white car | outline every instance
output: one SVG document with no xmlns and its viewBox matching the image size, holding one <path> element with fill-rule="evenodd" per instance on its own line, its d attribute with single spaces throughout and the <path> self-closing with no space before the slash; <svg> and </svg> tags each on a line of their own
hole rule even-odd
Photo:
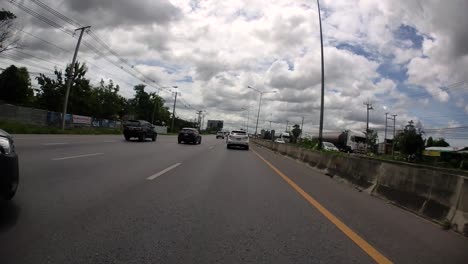
<svg viewBox="0 0 468 264">
<path fill-rule="evenodd" d="M 281 144 L 285 144 L 286 143 L 283 139 L 279 138 L 278 138 L 273 142 Z"/>
<path fill-rule="evenodd" d="M 233 130 L 235 131 L 231 131 L 229 135 L 227 137 L 227 147 L 229 150 L 232 146 L 236 146 L 245 148 L 247 151 L 249 148 L 249 137 L 246 132 L 247 131 L 237 130 Z"/>
<path fill-rule="evenodd" d="M 337 152 L 339 151 L 337 147 L 332 143 L 328 142 L 323 142 L 322 145 L 322 149 L 328 151 L 337 151 Z"/>
</svg>

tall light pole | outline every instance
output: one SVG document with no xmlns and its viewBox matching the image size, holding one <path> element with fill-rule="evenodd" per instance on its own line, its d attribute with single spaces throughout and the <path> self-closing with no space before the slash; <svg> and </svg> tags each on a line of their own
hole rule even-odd
<svg viewBox="0 0 468 264">
<path fill-rule="evenodd" d="M 248 88 L 253 90 L 260 94 L 259 103 L 257 118 L 256 122 L 255 135 L 257 135 L 258 127 L 259 118 L 261 106 L 261 103 L 263 94 L 271 93 L 275 93 L 278 91 L 269 91 L 267 92 L 261 91 L 257 89 L 250 86 L 248 86 Z"/>
<path fill-rule="evenodd" d="M 153 111 L 152 114 L 152 124 L 154 124 L 155 113 L 157 108 L 157 104 L 159 101 L 157 97 L 155 100 Z M 159 94 L 160 90 L 166 88 L 171 88 L 169 87 L 161 87 L 157 89 L 157 94 L 155 95 L 159 96 Z M 178 86 L 172 86 L 172 88 L 178 88 Z"/>
<path fill-rule="evenodd" d="M 247 120 L 246 129 L 248 135 L 249 132 L 249 112 L 250 112 L 249 108 L 241 108 L 242 110 L 247 111 Z"/>
<path fill-rule="evenodd" d="M 324 109 L 324 83 L 325 79 L 324 72 L 324 64 L 323 43 L 323 39 L 322 28 L 321 17 L 319 0 L 317 0 L 318 13 L 319 17 L 320 36 L 321 48 L 321 109 L 320 114 L 319 135 L 319 142 L 318 146 L 320 150 L 322 148 L 323 138 L 323 129 Z"/>
<path fill-rule="evenodd" d="M 369 144 L 369 111 L 372 110 L 373 110 L 372 104 L 369 102 L 363 104 L 366 105 L 367 110 L 367 114 L 366 131 L 366 152 Z"/>
</svg>

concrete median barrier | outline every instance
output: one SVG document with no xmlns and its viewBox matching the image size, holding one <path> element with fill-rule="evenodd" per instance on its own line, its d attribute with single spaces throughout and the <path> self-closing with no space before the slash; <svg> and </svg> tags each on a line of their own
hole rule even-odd
<svg viewBox="0 0 468 264">
<path fill-rule="evenodd" d="M 323 170 L 327 175 L 339 177 L 361 188 L 368 193 L 382 198 L 422 216 L 444 224 L 450 223 L 451 228 L 468 236 L 468 173 L 464 172 L 391 161 L 384 161 L 371 158 L 351 155 L 344 155 L 340 153 L 323 153 L 298 147 L 290 144 L 280 144 L 264 140 L 251 140 L 256 144 L 304 162 L 313 167 Z"/>
</svg>

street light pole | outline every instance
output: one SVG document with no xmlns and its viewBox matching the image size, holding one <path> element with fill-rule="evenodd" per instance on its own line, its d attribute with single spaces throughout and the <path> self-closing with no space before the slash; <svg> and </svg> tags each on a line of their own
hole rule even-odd
<svg viewBox="0 0 468 264">
<path fill-rule="evenodd" d="M 253 90 L 260 94 L 259 103 L 258 111 L 257 116 L 256 126 L 255 131 L 255 135 L 257 135 L 258 130 L 259 114 L 260 116 L 261 103 L 263 94 L 272 93 L 276 93 L 276 91 L 273 91 L 263 92 L 250 86 L 248 86 L 248 88 Z"/>
<path fill-rule="evenodd" d="M 320 150 L 322 148 L 323 138 L 323 129 L 324 109 L 324 78 L 325 80 L 324 71 L 324 64 L 323 43 L 323 39 L 322 28 L 321 17 L 319 0 L 317 0 L 318 13 L 319 17 L 320 38 L 321 48 L 321 109 L 320 114 L 319 135 L 319 142 L 318 146 Z"/>
</svg>

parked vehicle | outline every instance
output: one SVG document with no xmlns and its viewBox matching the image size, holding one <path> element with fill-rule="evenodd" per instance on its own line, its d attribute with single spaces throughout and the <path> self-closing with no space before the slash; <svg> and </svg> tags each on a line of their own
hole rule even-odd
<svg viewBox="0 0 468 264">
<path fill-rule="evenodd" d="M 178 142 L 179 144 L 183 143 L 200 144 L 201 144 L 202 138 L 198 130 L 194 128 L 183 128 L 179 133 L 178 138 Z"/>
<path fill-rule="evenodd" d="M 231 131 L 227 138 L 227 148 L 229 149 L 234 146 L 242 147 L 246 149 L 247 150 L 249 150 L 249 136 L 248 136 L 246 131 L 238 130 L 233 130 L 235 131 Z"/>
<path fill-rule="evenodd" d="M 19 172 L 18 157 L 15 148 L 14 144 L 13 139 L 9 134 L 4 131 L 0 129 L 0 199 L 9 200 L 13 198 L 17 190 L 19 182 Z"/>
<path fill-rule="evenodd" d="M 274 142 L 276 143 L 285 144 L 286 142 L 281 138 L 277 138 Z"/>
<path fill-rule="evenodd" d="M 350 131 L 349 130 L 339 133 L 325 133 L 323 136 L 323 142 L 329 142 L 335 145 L 340 151 L 345 152 L 349 152 L 364 153 L 366 147 L 365 143 L 367 138 L 363 132 L 355 131 Z"/>
<path fill-rule="evenodd" d="M 322 149 L 328 151 L 337 151 L 338 153 L 339 149 L 332 143 L 328 142 L 322 142 Z"/>
<path fill-rule="evenodd" d="M 218 133 L 217 131 L 216 138 L 216 139 L 220 138 L 224 139 L 224 134 L 225 136 L 224 132 L 220 131 Z"/>
<path fill-rule="evenodd" d="M 136 137 L 140 141 L 145 141 L 146 139 L 147 138 L 151 138 L 152 141 L 156 141 L 157 137 L 157 133 L 154 129 L 155 127 L 150 123 L 146 121 L 142 120 L 128 120 L 123 124 L 124 131 L 123 131 L 125 139 L 128 141 L 129 140 Z"/>
</svg>

